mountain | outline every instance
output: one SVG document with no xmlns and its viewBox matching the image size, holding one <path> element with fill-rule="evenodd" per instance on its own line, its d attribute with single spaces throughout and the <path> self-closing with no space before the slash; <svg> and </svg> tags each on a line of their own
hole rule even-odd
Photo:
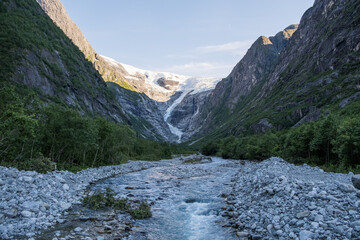
<svg viewBox="0 0 360 240">
<path fill-rule="evenodd" d="M 92 62 L 94 66 L 102 76 L 105 81 L 110 82 L 114 82 L 126 89 L 137 92 L 143 93 L 152 99 L 161 102 L 167 101 L 178 91 L 183 91 L 182 87 L 186 87 L 184 83 L 190 77 L 169 73 L 157 73 L 150 71 L 141 70 L 125 64 L 116 61 L 110 58 L 98 54 L 91 46 L 81 31 L 68 15 L 60 0 L 36 0 L 39 4 L 57 26 L 61 28 L 64 32 L 83 53 L 88 60 Z M 204 81 L 193 87 L 198 88 L 203 86 L 206 88 L 208 87 Z M 210 81 L 214 81 L 216 79 L 210 79 Z M 178 85 L 181 89 L 177 88 Z"/>
<path fill-rule="evenodd" d="M 138 122 L 133 124 L 139 127 L 145 136 L 168 141 L 177 141 L 181 138 L 182 132 L 178 128 L 173 126 L 168 119 L 172 111 L 182 98 L 189 94 L 192 95 L 213 89 L 220 79 L 214 78 L 204 78 L 185 76 L 177 74 L 144 70 L 125 64 L 118 62 L 111 58 L 99 54 L 93 49 L 80 30 L 68 15 L 64 7 L 59 0 L 36 0 L 45 12 L 53 21 L 66 34 L 93 65 L 94 67 L 108 84 L 116 96 L 117 101 L 121 106 L 133 123 L 135 119 L 140 119 L 140 123 Z M 115 85 L 110 83 L 116 83 L 120 88 Z"/>
<path fill-rule="evenodd" d="M 177 122 L 184 127 L 185 132 L 184 139 L 190 138 L 195 134 L 205 134 L 213 131 L 215 127 L 221 124 L 227 117 L 231 117 L 232 114 L 237 111 L 236 106 L 252 93 L 252 90 L 264 83 L 265 79 L 274 69 L 277 63 L 279 55 L 299 25 L 292 25 L 280 32 L 273 37 L 269 37 L 261 36 L 254 42 L 244 57 L 234 68 L 227 78 L 224 79 L 217 84 L 215 89 L 199 96 L 190 98 L 180 103 L 174 113 L 172 122 Z M 189 108 L 194 108 L 193 114 L 190 119 L 181 119 L 181 112 L 189 111 Z M 184 121 L 188 123 L 184 126 Z"/>
<path fill-rule="evenodd" d="M 198 98 L 198 96 L 207 96 L 220 80 L 219 78 L 201 77 L 193 77 L 165 72 L 156 72 L 137 68 L 126 64 L 120 63 L 108 57 L 102 56 L 108 63 L 114 67 L 124 67 L 126 74 L 124 77 L 135 82 L 143 82 L 144 88 L 146 93 L 133 93 L 132 96 L 141 95 L 141 99 L 147 99 L 145 104 L 139 104 L 139 102 L 133 102 L 130 104 L 126 104 L 128 113 L 129 112 L 145 113 L 151 105 L 151 113 L 157 116 L 149 119 L 157 119 L 157 125 L 165 135 L 164 136 L 172 140 L 181 141 L 183 133 L 186 129 L 186 125 L 190 122 L 194 114 L 194 111 L 182 111 L 180 114 L 178 110 L 178 105 L 186 101 L 190 98 Z M 167 130 L 162 121 L 166 122 L 170 131 L 170 134 Z M 182 125 L 177 124 L 181 117 Z M 148 96 L 152 96 L 151 100 L 146 98 Z M 139 111 L 133 111 L 135 106 Z M 122 102 L 130 102 L 124 99 Z M 176 114 L 172 112 L 176 109 Z M 142 106 L 145 110 L 141 110 Z M 146 119 L 150 117 L 142 117 Z M 203 101 L 204 97 L 201 98 Z M 161 120 L 159 119 L 161 115 Z"/>
<path fill-rule="evenodd" d="M 75 109 L 84 114 L 99 114 L 120 123 L 128 123 L 128 119 L 125 115 L 120 106 L 114 101 L 114 97 L 108 90 L 106 84 L 98 73 L 84 57 L 84 56 L 67 36 L 57 27 L 53 23 L 50 19 L 42 10 L 35 1 L 3 0 L 0 5 L 1 7 L 1 31 L 0 36 L 1 40 L 0 63 L 1 80 L 4 86 L 16 85 L 18 89 L 29 89 L 35 91 L 46 103 L 56 103 L 70 106 Z"/>
<path fill-rule="evenodd" d="M 36 95 L 41 101 L 42 105 L 55 104 L 69 107 L 85 115 L 93 116 L 100 115 L 118 123 L 129 124 L 142 136 L 150 139 L 166 141 L 174 141 L 178 138 L 172 134 L 159 109 L 154 100 L 150 99 L 145 95 L 127 90 L 118 85 L 107 84 L 90 61 L 85 58 L 84 52 L 94 53 L 85 38 L 77 37 L 77 43 L 82 47 L 83 52 L 74 44 L 74 40 L 69 39 L 60 28 L 56 26 L 35 1 L 6 0 L 1 2 L 0 6 L 1 14 L 1 29 L 0 36 L 1 40 L 0 53 L 0 81 L 1 87 L 13 86 L 22 95 Z M 56 6 L 57 1 L 52 1 L 55 5 L 45 11 L 57 13 L 56 16 L 64 16 L 63 8 Z M 69 28 L 76 32 L 80 31 L 76 26 L 70 24 Z M 68 23 L 69 17 L 63 21 Z M 68 30 L 70 36 L 72 31 Z"/>
<path fill-rule="evenodd" d="M 205 100 L 206 104 L 201 107 L 200 112 L 187 133 L 188 139 L 195 136 L 212 138 L 253 133 L 261 133 L 271 129 L 279 130 L 319 119 L 322 114 L 337 113 L 346 114 L 347 111 L 358 111 L 357 104 L 360 97 L 359 79 L 360 67 L 360 3 L 356 0 L 317 0 L 311 8 L 303 15 L 299 26 L 293 25 L 273 37 L 261 37 L 254 43 L 245 56 L 233 70 L 229 76 L 221 81 Z"/>
</svg>

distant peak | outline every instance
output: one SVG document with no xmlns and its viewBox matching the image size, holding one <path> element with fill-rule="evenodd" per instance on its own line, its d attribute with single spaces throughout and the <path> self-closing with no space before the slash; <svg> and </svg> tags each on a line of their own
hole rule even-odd
<svg viewBox="0 0 360 240">
<path fill-rule="evenodd" d="M 284 31 L 289 30 L 297 30 L 297 29 L 299 25 L 300 24 L 293 24 L 284 29 Z"/>
</svg>

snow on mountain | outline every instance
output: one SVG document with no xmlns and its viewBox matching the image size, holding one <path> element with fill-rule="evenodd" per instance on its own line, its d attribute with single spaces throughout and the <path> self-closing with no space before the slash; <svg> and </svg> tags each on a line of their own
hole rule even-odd
<svg viewBox="0 0 360 240">
<path fill-rule="evenodd" d="M 123 67 L 127 73 L 124 78 L 130 81 L 135 87 L 139 88 L 140 84 L 145 90 L 147 90 L 143 92 L 151 98 L 157 101 L 162 100 L 169 100 L 171 96 L 177 92 L 181 92 L 181 95 L 169 106 L 165 112 L 164 117 L 165 122 L 167 122 L 172 133 L 177 136 L 180 142 L 183 134 L 182 131 L 169 123 L 168 119 L 173 111 L 181 102 L 186 96 L 214 89 L 216 85 L 221 79 L 210 77 L 194 77 L 165 72 L 158 72 L 140 69 L 126 64 L 120 63 L 109 57 L 101 56 L 114 67 Z"/>
<path fill-rule="evenodd" d="M 166 72 L 158 72 L 147 70 L 140 69 L 126 64 L 120 63 L 113 59 L 108 57 L 102 56 L 102 57 L 114 66 L 122 66 L 126 71 L 129 75 L 123 76 L 127 79 L 138 79 L 145 78 L 145 81 L 149 88 L 153 88 L 160 91 L 165 92 L 174 92 L 174 90 L 170 90 L 163 87 L 159 85 L 158 80 L 162 78 L 173 81 L 178 82 L 178 88 L 175 89 L 175 92 L 180 92 L 189 91 L 187 92 L 193 91 L 189 94 L 194 94 L 200 92 L 209 90 L 214 89 L 216 85 L 221 79 L 217 78 L 209 77 L 196 77 L 188 76 Z"/>
</svg>

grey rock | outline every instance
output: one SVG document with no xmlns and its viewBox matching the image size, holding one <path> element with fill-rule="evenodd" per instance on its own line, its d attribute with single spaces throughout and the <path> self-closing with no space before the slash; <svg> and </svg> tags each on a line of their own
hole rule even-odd
<svg viewBox="0 0 360 240">
<path fill-rule="evenodd" d="M 33 178 L 28 176 L 24 176 L 23 179 L 24 181 L 29 183 L 33 182 Z"/>
<path fill-rule="evenodd" d="M 73 230 L 78 233 L 83 231 L 84 230 L 80 227 L 78 227 Z"/>
<path fill-rule="evenodd" d="M 240 238 L 245 238 L 249 237 L 249 233 L 247 232 L 236 232 L 236 235 Z"/>
<path fill-rule="evenodd" d="M 24 209 L 29 210 L 34 212 L 39 211 L 40 205 L 41 207 L 42 202 L 32 201 L 27 201 L 25 202 L 21 205 Z"/>
<path fill-rule="evenodd" d="M 25 210 L 21 212 L 21 215 L 26 218 L 30 218 L 32 215 L 33 214 L 29 211 Z"/>
<path fill-rule="evenodd" d="M 319 223 L 317 222 L 312 222 L 311 224 L 312 228 L 316 229 L 319 228 Z"/>
<path fill-rule="evenodd" d="M 68 191 L 69 190 L 69 186 L 66 184 L 64 184 L 62 188 L 63 188 L 64 191 Z"/>
<path fill-rule="evenodd" d="M 10 218 L 16 218 L 18 215 L 18 210 L 14 208 L 6 210 L 2 213 L 4 213 L 4 215 Z"/>
<path fill-rule="evenodd" d="M 351 193 L 356 191 L 356 190 L 352 185 L 343 183 L 338 183 L 338 188 L 342 191 L 346 193 Z"/>
<path fill-rule="evenodd" d="M 70 203 L 62 202 L 61 201 L 60 206 L 63 210 L 69 210 L 67 209 L 71 208 L 72 204 Z"/>
</svg>

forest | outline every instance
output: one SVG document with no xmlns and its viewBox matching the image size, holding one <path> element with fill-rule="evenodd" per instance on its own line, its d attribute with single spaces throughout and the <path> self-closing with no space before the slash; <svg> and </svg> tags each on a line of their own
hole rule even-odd
<svg viewBox="0 0 360 240">
<path fill-rule="evenodd" d="M 279 156 L 287 160 L 296 164 L 306 163 L 310 165 L 320 166 L 328 171 L 347 172 L 351 171 L 356 172 L 360 172 L 360 114 L 345 117 L 333 114 L 334 115 L 323 116 L 320 120 L 302 125 L 297 127 L 279 131 L 269 131 L 265 134 L 235 137 L 233 136 L 218 140 L 208 142 L 202 147 L 201 152 L 205 155 L 217 155 L 225 158 L 263 160 L 273 156 Z"/>
<path fill-rule="evenodd" d="M 42 172 L 58 169 L 75 171 L 90 167 L 120 164 L 130 159 L 135 160 L 157 160 L 171 157 L 172 153 L 176 151 L 177 147 L 173 147 L 168 143 L 158 142 L 147 140 L 138 135 L 130 126 L 118 124 L 100 116 L 83 116 L 73 109 L 49 104 L 45 106 L 32 95 L 20 96 L 13 87 L 2 87 L 0 91 L 0 165 L 16 167 L 20 169 Z"/>
</svg>

